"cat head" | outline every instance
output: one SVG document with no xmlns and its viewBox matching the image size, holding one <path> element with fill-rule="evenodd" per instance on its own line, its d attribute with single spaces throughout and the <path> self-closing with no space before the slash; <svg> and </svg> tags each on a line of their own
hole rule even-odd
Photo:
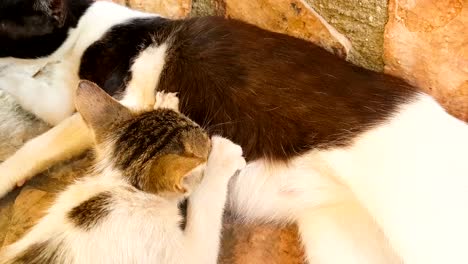
<svg viewBox="0 0 468 264">
<path fill-rule="evenodd" d="M 93 131 L 96 144 L 97 158 L 106 165 L 118 170 L 132 185 L 141 190 L 153 193 L 187 194 L 199 182 L 211 148 L 211 142 L 206 132 L 191 120 L 181 114 L 169 109 L 159 109 L 149 112 L 137 113 L 133 112 L 112 98 L 95 84 L 87 81 L 81 81 L 77 90 L 75 101 L 76 107 L 87 125 Z"/>
<path fill-rule="evenodd" d="M 66 38 L 69 28 L 76 26 L 78 20 L 81 15 L 91 3 L 91 0 L 0 0 L 0 57 L 34 58 L 49 55 L 59 47 Z"/>
</svg>

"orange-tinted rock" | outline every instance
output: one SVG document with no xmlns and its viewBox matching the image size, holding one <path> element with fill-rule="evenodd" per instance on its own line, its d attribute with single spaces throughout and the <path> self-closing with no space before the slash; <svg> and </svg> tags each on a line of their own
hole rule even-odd
<svg viewBox="0 0 468 264">
<path fill-rule="evenodd" d="M 386 26 L 384 50 L 385 71 L 404 78 L 413 84 L 430 93 L 436 98 L 447 108 L 449 112 L 464 120 L 468 120 L 468 1 L 464 0 L 389 0 L 389 21 Z"/>
<path fill-rule="evenodd" d="M 190 16 L 194 17 L 203 16 L 224 16 L 225 14 L 225 4 L 224 0 L 193 0 L 192 2 L 192 6 Z"/>
<path fill-rule="evenodd" d="M 6 230 L 6 235 L 2 246 L 6 246 L 14 242 L 24 235 L 45 213 L 45 210 L 49 207 L 53 200 L 54 195 L 40 190 L 29 188 L 27 188 L 22 190 L 16 199 L 13 206 L 13 214 L 9 222 L 9 226 Z"/>
<path fill-rule="evenodd" d="M 298 238 L 297 228 L 294 226 L 283 228 L 273 225 L 266 224 L 252 225 L 246 225 L 229 220 L 224 223 L 223 239 L 219 262 L 222 264 L 242 264 L 246 263 L 265 264 L 285 263 L 292 264 L 302 264 L 304 259 L 304 254 Z"/>
<path fill-rule="evenodd" d="M 140 10 L 148 12 L 155 13 L 159 14 L 165 17 L 174 18 L 182 18 L 187 16 L 190 12 L 191 4 L 191 0 L 127 0 L 128 6 Z"/>
<path fill-rule="evenodd" d="M 309 6 L 304 1 L 296 0 L 225 0 L 226 16 L 243 20 L 269 30 L 290 35 L 308 40 L 318 44 L 326 49 L 342 56 L 346 56 L 349 48 L 349 41 L 332 28 L 328 28 L 323 22 L 321 17 Z"/>
</svg>

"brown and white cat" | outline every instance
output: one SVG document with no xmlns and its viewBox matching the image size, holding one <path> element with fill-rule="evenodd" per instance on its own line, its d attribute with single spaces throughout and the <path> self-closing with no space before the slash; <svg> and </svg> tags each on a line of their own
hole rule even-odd
<svg viewBox="0 0 468 264">
<path fill-rule="evenodd" d="M 407 264 L 468 263 L 468 161 L 468 125 L 451 116 L 433 99 L 397 78 L 359 68 L 330 54 L 311 43 L 285 35 L 269 32 L 243 22 L 214 17 L 172 20 L 128 9 L 109 2 L 92 2 L 88 0 L 7 0 L 0 4 L 0 88 L 5 89 L 26 109 L 56 127 L 27 143 L 16 153 L 0 165 L 0 193 L 7 193 L 19 182 L 33 176 L 56 162 L 80 153 L 91 145 L 91 135 L 79 116 L 74 114 L 73 95 L 79 78 L 92 80 L 125 106 L 142 111 L 152 109 L 157 91 L 178 92 L 182 112 L 209 131 L 230 139 L 242 147 L 249 163 L 230 183 L 229 207 L 235 213 L 248 221 L 297 221 L 309 262 L 314 263 L 394 263 L 399 261 L 392 250 Z"/>
<path fill-rule="evenodd" d="M 227 195 L 228 181 L 234 173 L 245 166 L 241 148 L 225 138 L 214 136 L 211 141 L 205 131 L 177 111 L 178 99 L 172 94 L 158 94 L 155 110 L 144 113 L 133 113 L 90 82 L 82 82 L 77 91 L 76 101 L 77 109 L 95 135 L 97 160 L 94 171 L 82 180 L 71 185 L 61 193 L 43 218 L 21 239 L 0 252 L 0 264 L 38 263 L 51 264 L 114 263 L 217 263 L 221 232 L 223 211 Z M 190 194 L 185 228 L 181 229 L 182 219 L 177 206 Z"/>
</svg>

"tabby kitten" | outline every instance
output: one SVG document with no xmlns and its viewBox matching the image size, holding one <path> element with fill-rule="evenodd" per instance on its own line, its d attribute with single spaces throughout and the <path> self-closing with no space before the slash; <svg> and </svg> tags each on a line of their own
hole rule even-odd
<svg viewBox="0 0 468 264">
<path fill-rule="evenodd" d="M 73 184 L 60 194 L 46 215 L 20 240 L 6 248 L 0 255 L 0 264 L 36 264 L 43 263 L 54 264 L 113 263 L 217 263 L 222 217 L 227 193 L 227 184 L 231 176 L 245 165 L 241 148 L 226 139 L 214 136 L 211 141 L 205 131 L 186 117 L 169 108 L 177 108 L 178 101 L 174 94 L 158 94 L 154 111 L 136 115 L 114 100 L 93 83 L 83 81 L 77 91 L 76 104 L 78 110 L 95 135 L 97 159 L 96 168 L 88 177 Z M 186 228 L 181 228 L 182 217 L 177 206 L 190 194 Z"/>
</svg>

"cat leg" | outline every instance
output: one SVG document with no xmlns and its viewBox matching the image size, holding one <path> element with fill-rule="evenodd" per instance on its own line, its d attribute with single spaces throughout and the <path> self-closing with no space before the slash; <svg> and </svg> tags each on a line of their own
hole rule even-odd
<svg viewBox="0 0 468 264">
<path fill-rule="evenodd" d="M 385 237 L 382 232 L 366 211 L 351 196 L 350 199 L 344 202 L 306 210 L 298 215 L 298 222 L 299 230 L 305 250 L 308 263 L 335 264 L 396 264 L 401 262 L 388 244 Z"/>
<path fill-rule="evenodd" d="M 23 109 L 30 112 L 42 120 L 51 125 L 55 125 L 73 114 L 74 110 L 73 97 L 73 91 L 67 88 L 65 83 L 61 86 L 55 86 L 29 76 L 12 73 L 7 76 L 0 78 L 0 88 L 11 95 Z"/>
<path fill-rule="evenodd" d="M 2 197 L 14 188 L 17 183 L 21 183 L 60 161 L 66 160 L 81 153 L 92 145 L 92 136 L 89 130 L 79 114 L 76 114 L 66 119 L 59 124 L 48 131 L 29 141 L 23 146 L 19 150 L 0 165 L 0 197 Z"/>
<path fill-rule="evenodd" d="M 156 94 L 156 100 L 154 105 L 154 109 L 162 108 L 166 108 L 179 112 L 179 100 L 176 93 L 171 93 L 159 92 L 159 90 Z"/>
<path fill-rule="evenodd" d="M 421 95 L 421 98 L 405 106 L 384 124 L 360 136 L 353 145 L 343 149 L 331 150 L 323 153 L 324 158 L 337 172 L 342 181 L 348 184 L 357 197 L 381 227 L 395 251 L 402 257 L 404 263 L 413 264 L 468 263 L 468 128 L 467 124 L 447 114 L 431 97 Z"/>
<path fill-rule="evenodd" d="M 227 194 L 227 189 L 228 183 L 231 177 L 237 170 L 242 169 L 245 165 L 241 147 L 224 138 L 214 136 L 212 139 L 212 148 L 205 171 L 203 180 L 190 197 L 187 214 L 187 223 L 185 231 L 185 237 L 189 251 L 189 261 L 186 263 L 213 264 L 217 263 L 222 225 L 222 220 Z"/>
</svg>

